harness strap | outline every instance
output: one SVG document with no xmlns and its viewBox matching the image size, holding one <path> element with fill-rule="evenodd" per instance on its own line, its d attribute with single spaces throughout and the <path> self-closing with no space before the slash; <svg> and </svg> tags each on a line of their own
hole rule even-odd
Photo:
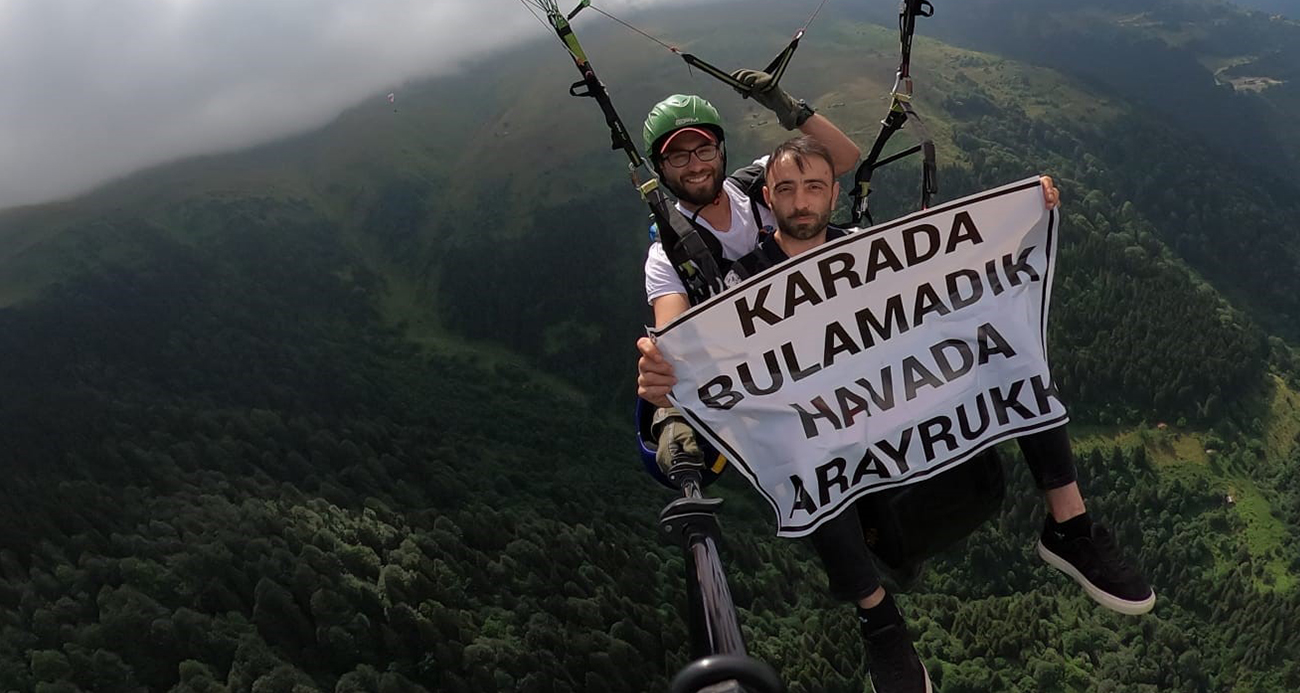
<svg viewBox="0 0 1300 693">
<path fill-rule="evenodd" d="M 901 54 L 900 73 L 905 77 L 910 77 L 910 57 L 912 41 L 915 29 L 915 21 L 917 17 L 933 17 L 934 7 L 929 0 L 903 0 L 900 6 L 900 15 L 899 22 L 900 32 Z"/>
<path fill-rule="evenodd" d="M 634 145 L 605 88 L 598 78 L 567 20 L 551 2 L 545 5 L 547 17 L 572 58 L 583 78 L 570 86 L 569 92 L 572 96 L 593 98 L 600 106 L 610 132 L 612 149 L 623 149 L 629 160 L 629 172 L 633 183 L 650 209 L 650 214 L 661 234 L 664 247 L 675 270 L 686 288 L 692 305 L 722 290 L 726 266 L 720 242 L 708 231 L 680 213 L 663 192 L 660 183 Z M 646 168 L 647 180 L 643 184 L 636 171 Z"/>
<path fill-rule="evenodd" d="M 855 173 L 855 186 L 853 190 L 852 223 L 860 226 L 865 219 L 867 225 L 874 223 L 869 210 L 872 176 L 877 169 L 918 152 L 922 154 L 923 176 L 921 190 L 921 208 L 927 208 L 937 190 L 937 166 L 934 144 L 923 122 L 911 103 L 913 84 L 910 74 L 910 56 L 916 18 L 933 16 L 934 7 L 928 0 L 903 0 L 899 16 L 901 58 L 892 95 L 890 109 L 870 150 Z M 909 123 L 914 126 L 919 144 L 881 160 L 879 158 L 890 138 Z"/>
<path fill-rule="evenodd" d="M 574 83 L 569 90 L 570 95 L 577 97 L 592 97 L 596 99 L 604 114 L 611 136 L 611 149 L 622 149 L 626 152 L 633 167 L 638 167 L 644 164 L 643 160 L 632 141 L 608 97 L 607 93 L 588 64 L 587 68 L 583 70 L 584 79 Z M 577 91 L 584 86 L 586 91 Z"/>
<path fill-rule="evenodd" d="M 611 149 L 621 149 L 625 151 L 633 168 L 645 166 L 645 161 L 637 150 L 610 99 L 607 90 L 600 81 L 585 54 L 567 20 L 557 13 L 547 13 L 560 39 L 564 43 L 582 76 L 581 80 L 572 84 L 569 90 L 570 95 L 577 97 L 589 97 L 597 101 L 604 115 L 611 137 Z"/>
<path fill-rule="evenodd" d="M 723 258 L 721 244 L 715 236 L 692 219 L 688 219 L 674 208 L 669 222 L 678 242 L 664 245 L 665 251 L 683 283 L 690 304 L 695 305 L 722 291 L 725 287 L 723 279 L 730 263 Z"/>
<path fill-rule="evenodd" d="M 728 177 L 748 198 L 750 202 L 750 211 L 756 227 L 762 229 L 764 225 L 760 211 L 760 207 L 764 206 L 762 202 L 763 196 L 762 190 L 765 184 L 765 170 L 763 166 L 752 164 L 736 170 Z"/>
<path fill-rule="evenodd" d="M 682 214 L 675 205 L 670 204 L 661 190 L 659 181 L 655 179 L 641 186 L 644 195 L 652 190 L 658 202 L 646 197 L 652 209 L 662 209 L 662 215 L 654 213 L 653 218 L 666 254 L 686 289 L 690 305 L 697 305 L 725 288 L 725 276 L 735 263 L 725 258 L 721 242 L 710 230 L 699 224 L 695 215 L 688 217 Z M 756 227 L 763 229 L 761 196 L 765 172 L 763 166 L 749 165 L 736 170 L 728 178 L 749 200 L 750 211 Z"/>
<path fill-rule="evenodd" d="M 651 210 L 651 215 L 668 259 L 685 287 L 690 304 L 695 305 L 724 289 L 723 279 L 730 263 L 724 257 L 721 243 L 714 235 L 692 218 L 687 218 L 669 200 L 662 190 L 658 179 L 654 179 L 639 187 Z"/>
</svg>

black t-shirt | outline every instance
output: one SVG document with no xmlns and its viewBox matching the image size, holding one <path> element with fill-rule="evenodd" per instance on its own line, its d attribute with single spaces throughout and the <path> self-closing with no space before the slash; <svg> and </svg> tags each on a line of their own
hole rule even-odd
<svg viewBox="0 0 1300 693">
<path fill-rule="evenodd" d="M 725 286 L 730 287 L 780 263 L 790 258 L 776 242 L 774 233 L 762 233 L 759 238 L 758 246 L 752 251 L 733 262 L 724 280 Z M 827 242 L 843 237 L 849 232 L 844 229 L 834 226 L 828 226 L 826 233 Z"/>
</svg>

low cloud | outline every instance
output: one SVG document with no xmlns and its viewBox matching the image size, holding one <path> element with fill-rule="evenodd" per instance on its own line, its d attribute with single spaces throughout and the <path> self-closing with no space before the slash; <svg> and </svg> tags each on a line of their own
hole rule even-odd
<svg viewBox="0 0 1300 693">
<path fill-rule="evenodd" d="M 188 156 L 249 146 L 324 125 L 346 108 L 370 96 L 380 97 L 408 80 L 452 72 L 468 61 L 522 41 L 544 38 L 544 30 L 518 0 L 18 0 L 0 5 L 0 115 L 0 208 L 65 197 L 143 167 Z M 610 0 L 598 4 L 611 11 L 628 13 L 675 0 Z"/>
</svg>

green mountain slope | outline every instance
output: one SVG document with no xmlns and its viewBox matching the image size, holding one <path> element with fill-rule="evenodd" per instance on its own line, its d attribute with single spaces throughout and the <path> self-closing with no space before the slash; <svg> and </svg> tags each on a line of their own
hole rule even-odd
<svg viewBox="0 0 1300 693">
<path fill-rule="evenodd" d="M 16 690 L 352 690 L 661 690 L 684 656 L 682 559 L 655 539 L 653 515 L 668 496 L 633 469 L 624 422 L 594 413 L 518 368 L 409 344 L 375 312 L 376 280 L 313 223 L 236 231 L 193 248 L 159 241 L 151 269 L 98 273 L 0 316 L 0 375 L 9 386 L 0 414 L 9 502 L 0 511 L 0 684 Z M 1294 635 L 1278 628 L 1300 615 L 1295 589 L 1268 588 L 1264 556 L 1256 557 L 1243 521 L 1207 478 L 1167 480 L 1143 452 L 1087 451 L 1079 452 L 1094 511 L 1112 519 L 1125 544 L 1137 547 L 1164 600 L 1156 617 L 1125 620 L 1095 607 L 1029 554 L 1039 512 L 1024 465 L 1010 463 L 1012 491 L 1001 519 L 934 562 L 918 592 L 905 598 L 928 663 L 946 690 L 1093 690 L 1100 685 L 1205 690 L 1233 684 L 1282 691 L 1295 684 Z M 813 554 L 801 543 L 773 539 L 762 504 L 733 478 L 719 491 L 727 497 L 725 558 L 751 643 L 797 690 L 860 691 L 863 672 L 850 613 L 827 602 Z M 1294 508 L 1295 486 L 1260 499 Z M 1278 470 L 1294 479 L 1294 457 Z"/>
<path fill-rule="evenodd" d="M 0 213 L 0 456 L 12 502 L 0 508 L 0 690 L 410 690 L 483 691 L 661 690 L 686 657 L 681 557 L 656 541 L 653 517 L 669 496 L 636 470 L 625 414 L 631 400 L 632 343 L 645 316 L 640 285 L 644 215 L 591 103 L 564 94 L 576 75 L 553 40 L 478 63 L 468 74 L 406 89 L 398 113 L 385 104 L 358 106 L 322 130 L 269 147 L 164 166 L 67 202 Z M 1255 37 L 1256 20 L 1186 20 L 1183 34 L 1220 51 L 1175 46 L 1165 18 L 1118 44 L 1117 57 L 1147 56 L 1184 116 L 1175 119 L 1132 93 L 1133 81 L 1100 79 L 1119 14 L 1102 6 L 1087 23 L 1063 3 L 1050 3 L 1050 23 L 1010 0 L 941 8 L 916 45 L 917 103 L 938 138 L 944 200 L 1046 170 L 1065 193 L 1062 256 L 1050 334 L 1054 369 L 1075 415 L 1079 462 L 1090 504 L 1138 554 L 1162 599 L 1155 616 L 1125 620 L 1096 608 L 1031 554 L 1041 507 L 1022 464 L 1010 458 L 1011 489 L 1001 518 L 932 563 L 919 589 L 903 599 L 928 665 L 944 691 L 1293 690 L 1299 685 L 1300 551 L 1300 401 L 1294 345 L 1297 185 L 1280 124 L 1299 117 L 1272 86 L 1261 95 L 1215 90 L 1212 58 L 1238 50 L 1220 27 Z M 850 612 L 827 599 L 815 558 L 802 544 L 773 539 L 764 506 L 733 477 L 717 491 L 726 497 L 724 555 L 751 646 L 800 691 L 861 691 L 864 672 Z M 865 145 L 874 134 L 897 57 L 894 32 L 868 22 L 893 8 L 834 8 L 813 25 L 786 82 Z M 584 14 L 576 26 L 630 126 L 661 94 L 694 89 L 718 103 L 729 122 L 732 163 L 744 162 L 786 136 L 758 107 L 685 70 L 665 51 Z M 806 14 L 771 3 L 735 30 L 734 5 L 638 16 L 637 25 L 727 65 L 763 65 Z M 1266 172 L 1203 131 L 1203 119 L 1241 105 L 1257 134 L 1280 152 Z M 916 171 L 904 166 L 879 180 L 878 219 L 914 206 Z M 1079 39 L 1071 50 L 1044 57 L 1065 36 Z M 1143 10 L 1170 13 L 1188 3 L 1152 3 Z"/>
</svg>

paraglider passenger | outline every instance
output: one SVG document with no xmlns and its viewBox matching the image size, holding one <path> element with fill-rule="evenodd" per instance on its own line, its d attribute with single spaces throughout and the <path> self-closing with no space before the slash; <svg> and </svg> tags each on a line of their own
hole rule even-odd
<svg viewBox="0 0 1300 693">
<path fill-rule="evenodd" d="M 1096 602 L 1121 613 L 1140 614 L 1151 610 L 1156 596 L 1140 575 L 1123 560 L 1107 528 L 1090 520 L 1080 491 L 1067 434 L 1063 426 L 1017 439 L 1039 489 L 1043 491 L 1049 509 L 1037 548 L 1044 561 L 1075 579 Z M 856 604 L 874 690 L 883 693 L 932 691 L 930 680 L 916 653 L 897 605 L 882 584 L 870 557 L 856 506 L 821 525 L 810 538 L 826 570 L 832 595 Z M 726 283 L 730 285 L 846 233 L 827 226 L 839 192 L 836 176 L 839 162 L 828 148 L 813 138 L 799 137 L 780 145 L 767 160 L 762 195 L 776 230 L 760 235 L 755 248 L 732 264 Z M 638 395 L 661 406 L 669 404 L 665 397 L 675 381 L 672 369 L 648 337 L 637 342 L 642 355 L 639 362 Z M 661 413 L 660 419 L 671 421 L 659 445 L 693 444 L 693 432 L 683 423 Z M 1060 195 L 1049 178 L 1042 178 L 1046 206 L 1056 207 Z M 663 325 L 685 309 L 674 312 L 655 310 L 657 324 Z"/>
</svg>

